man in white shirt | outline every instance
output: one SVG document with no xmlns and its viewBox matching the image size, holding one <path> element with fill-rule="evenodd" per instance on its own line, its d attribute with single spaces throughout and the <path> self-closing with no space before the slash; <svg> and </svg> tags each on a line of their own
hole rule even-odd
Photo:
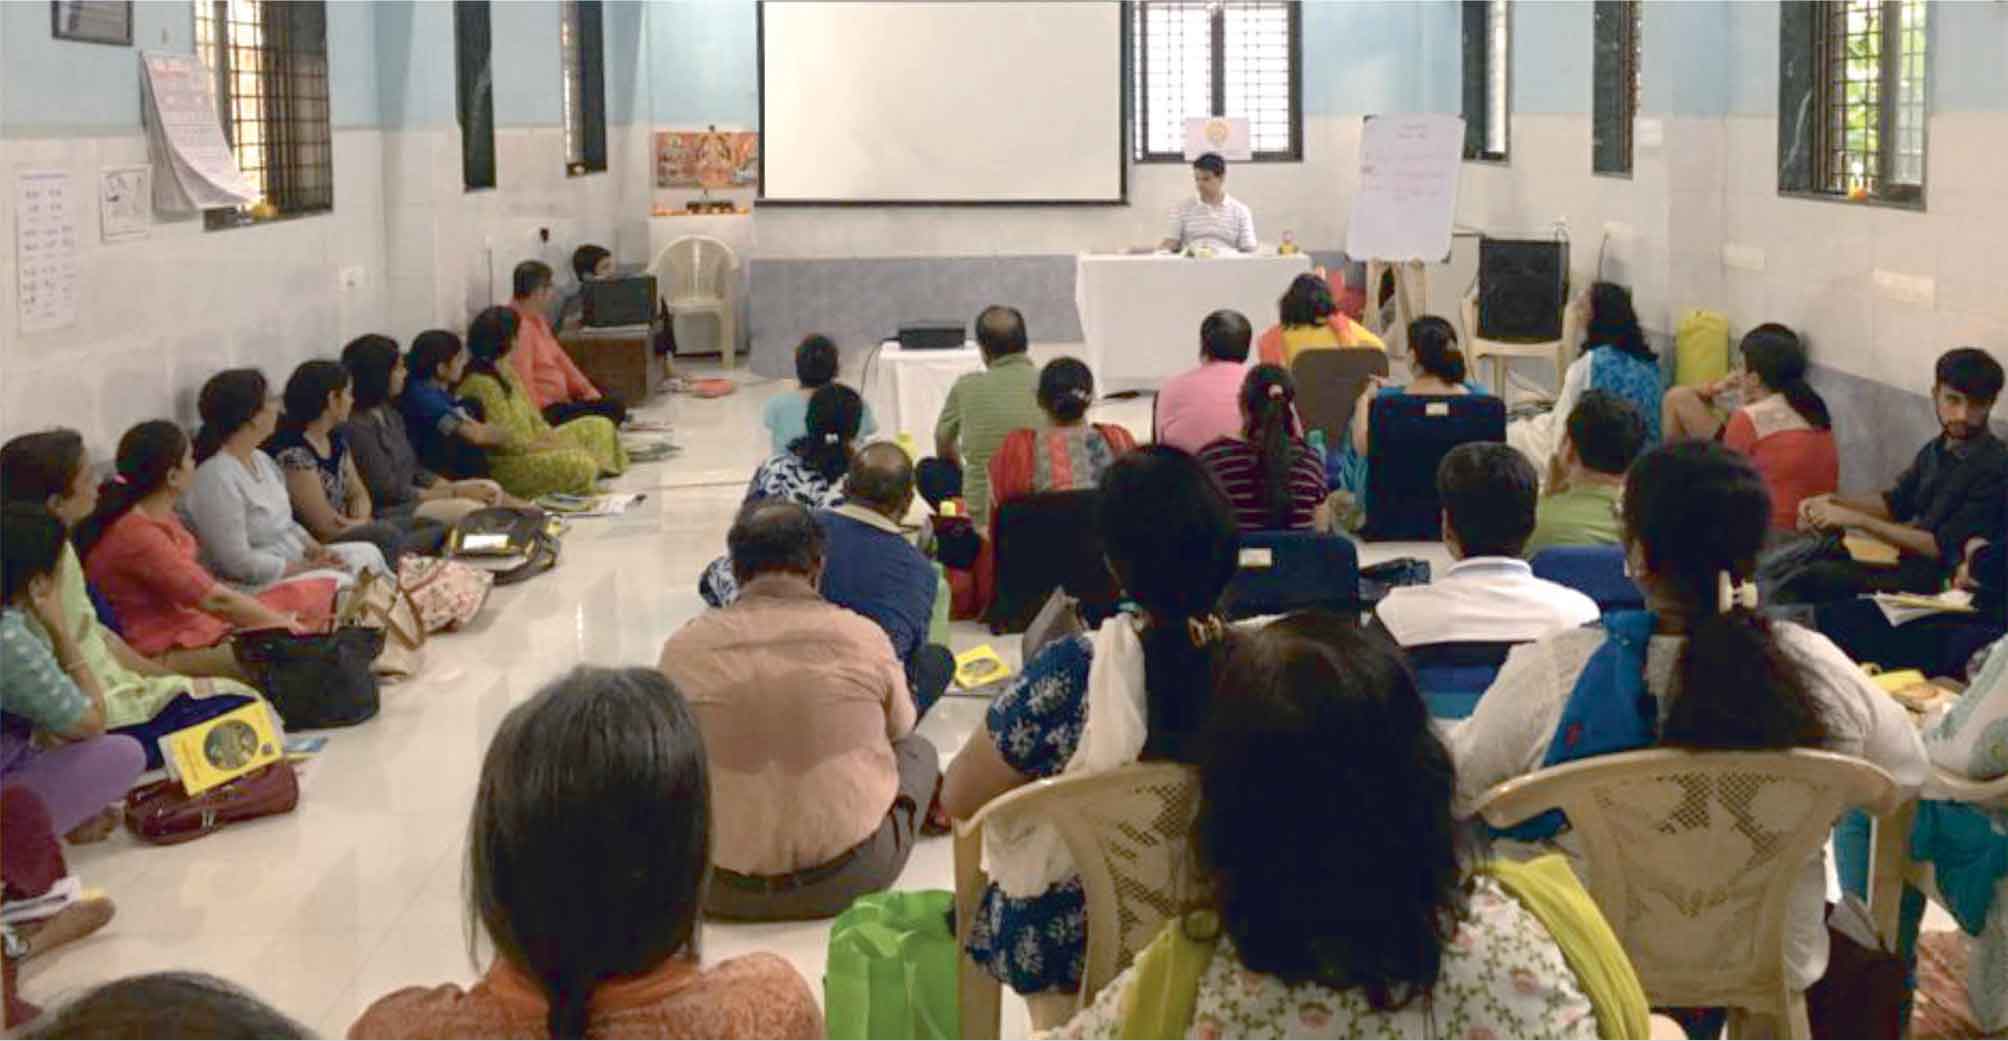
<svg viewBox="0 0 2008 1041">
<path fill-rule="evenodd" d="M 1393 589 L 1375 610 L 1378 622 L 1397 643 L 1405 647 L 1447 643 L 1517 643 L 1535 640 L 1561 630 L 1585 625 L 1601 617 L 1595 603 L 1585 594 L 1537 577 L 1520 555 L 1535 527 L 1538 481 L 1531 463 L 1521 453 L 1499 442 L 1463 444 L 1446 455 L 1438 469 L 1437 482 L 1443 513 L 1443 542 L 1456 563 L 1432 584 Z"/>
<path fill-rule="evenodd" d="M 1226 163 L 1217 153 L 1207 153 L 1194 160 L 1193 167 L 1197 195 L 1173 208 L 1166 236 L 1159 248 L 1171 253 L 1196 248 L 1206 248 L 1218 252 L 1252 253 L 1258 246 L 1251 213 L 1245 204 L 1228 196 L 1225 191 Z"/>
</svg>

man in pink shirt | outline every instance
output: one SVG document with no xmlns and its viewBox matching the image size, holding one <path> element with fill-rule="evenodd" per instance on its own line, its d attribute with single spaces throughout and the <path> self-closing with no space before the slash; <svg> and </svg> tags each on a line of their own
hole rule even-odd
<svg viewBox="0 0 2008 1041">
<path fill-rule="evenodd" d="M 516 347 L 508 356 L 527 392 L 553 427 L 583 416 L 603 415 L 619 427 L 628 414 L 623 402 L 612 396 L 603 395 L 575 364 L 560 345 L 548 319 L 557 295 L 550 266 L 530 259 L 517 265 L 513 274 L 513 298 L 510 305 L 521 321 Z"/>
<path fill-rule="evenodd" d="M 1200 366 L 1169 379 L 1156 396 L 1154 424 L 1156 441 L 1196 455 L 1202 447 L 1218 438 L 1238 436 L 1242 426 L 1237 397 L 1246 374 L 1253 329 L 1246 317 L 1234 310 L 1218 310 L 1206 317 L 1201 326 Z"/>
</svg>

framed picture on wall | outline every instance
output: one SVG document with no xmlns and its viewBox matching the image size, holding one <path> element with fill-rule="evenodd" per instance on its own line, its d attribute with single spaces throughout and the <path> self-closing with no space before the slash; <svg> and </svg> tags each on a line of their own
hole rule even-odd
<svg viewBox="0 0 2008 1041">
<path fill-rule="evenodd" d="M 54 38 L 119 46 L 131 46 L 133 42 L 133 0 L 52 0 L 52 33 Z"/>
</svg>

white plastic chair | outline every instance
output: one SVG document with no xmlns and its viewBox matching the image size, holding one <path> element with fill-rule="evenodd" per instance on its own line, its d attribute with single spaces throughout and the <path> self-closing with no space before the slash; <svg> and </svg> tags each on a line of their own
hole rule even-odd
<svg viewBox="0 0 2008 1041">
<path fill-rule="evenodd" d="M 1934 899 L 1939 899 L 1932 863 L 1911 860 L 1910 837 L 1917 809 L 1916 800 L 1907 801 L 1898 812 L 1874 820 L 1869 903 L 1878 934 L 1889 949 L 1897 949 L 1901 893 L 1906 884 Z M 1920 797 L 1967 804 L 2000 812 L 2008 812 L 2008 776 L 1989 780 L 1975 780 L 1934 765 L 1932 776 L 1926 782 Z"/>
<path fill-rule="evenodd" d="M 1483 339 L 1478 336 L 1478 290 L 1475 286 L 1461 301 L 1460 313 L 1466 338 L 1466 352 L 1474 370 L 1485 359 L 1492 360 L 1492 378 L 1489 388 L 1504 399 L 1506 392 L 1509 359 L 1523 358 L 1554 362 L 1556 385 L 1558 392 L 1571 360 L 1570 353 L 1571 330 L 1565 319 L 1563 338 L 1552 341 L 1520 343 Z"/>
<path fill-rule="evenodd" d="M 719 331 L 719 349 L 725 368 L 733 367 L 736 344 L 736 322 L 739 291 L 739 262 L 733 250 L 723 241 L 708 236 L 688 235 L 676 239 L 663 248 L 652 263 L 650 270 L 657 280 L 659 304 L 666 307 L 672 324 L 678 317 L 709 314 L 715 318 Z"/>
</svg>

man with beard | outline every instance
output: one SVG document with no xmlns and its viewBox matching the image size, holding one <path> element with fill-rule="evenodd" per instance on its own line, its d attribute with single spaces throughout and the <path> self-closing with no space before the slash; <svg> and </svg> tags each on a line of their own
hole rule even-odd
<svg viewBox="0 0 2008 1041">
<path fill-rule="evenodd" d="M 1865 532 L 1898 547 L 1902 556 L 1894 573 L 1874 573 L 1850 562 L 1820 565 L 1819 597 L 1807 597 L 1814 602 L 1843 599 L 1877 588 L 1936 593 L 1966 558 L 1970 541 L 1994 537 L 2008 508 L 2008 447 L 1988 429 L 1989 415 L 2004 385 L 2003 366 L 1987 353 L 1976 348 L 1960 348 L 1945 353 L 1936 364 L 1933 399 L 1943 434 L 1926 445 L 1890 490 L 1875 497 L 1819 496 L 1803 501 L 1800 511 L 1801 528 L 1818 531 L 1849 529 Z"/>
</svg>

